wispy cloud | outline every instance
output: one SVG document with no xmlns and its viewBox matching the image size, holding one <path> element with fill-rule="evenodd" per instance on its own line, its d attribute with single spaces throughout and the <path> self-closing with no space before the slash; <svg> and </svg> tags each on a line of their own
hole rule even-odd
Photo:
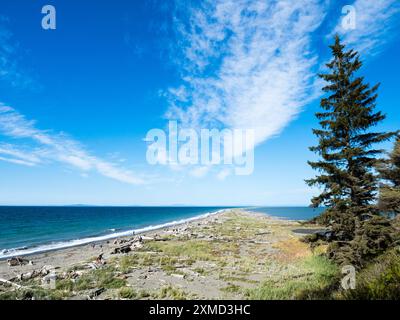
<svg viewBox="0 0 400 320">
<path fill-rule="evenodd" d="M 0 80 L 5 81 L 13 87 L 17 87 L 26 88 L 29 86 L 33 86 L 33 81 L 29 75 L 25 72 L 22 72 L 18 61 L 17 55 L 20 54 L 19 45 L 13 38 L 13 34 L 7 27 L 9 20 L 7 17 L 0 15 Z"/>
<path fill-rule="evenodd" d="M 334 5 L 328 1 L 285 1 L 218 0 L 220 1 L 204 1 L 187 9 L 187 2 L 182 10 L 178 4 L 175 27 L 177 38 L 178 53 L 175 53 L 182 80 L 181 86 L 170 89 L 168 97 L 170 105 L 166 116 L 172 119 L 178 119 L 185 125 L 193 127 L 207 127 L 250 128 L 255 129 L 255 145 L 260 143 L 280 133 L 296 116 L 306 104 L 318 97 L 317 91 L 321 84 L 316 75 L 326 57 L 318 56 L 319 52 L 313 50 L 316 31 L 324 20 L 328 11 Z M 392 0 L 373 1 L 363 0 L 356 0 L 354 4 L 357 16 L 357 30 L 341 30 L 341 7 L 336 8 L 338 23 L 329 36 L 336 32 L 341 33 L 344 41 L 359 50 L 372 54 L 377 53 L 390 36 L 389 31 L 393 29 L 394 16 L 399 12 L 400 1 Z"/>
<path fill-rule="evenodd" d="M 372 56 L 381 52 L 383 45 L 390 41 L 393 37 L 397 36 L 396 26 L 398 29 L 399 23 L 396 24 L 394 19 L 400 12 L 400 2 L 397 0 L 381 0 L 377 1 L 363 0 L 356 0 L 352 5 L 355 10 L 355 29 L 344 29 L 340 18 L 331 35 L 338 33 L 342 36 L 344 42 L 365 56 Z"/>
<path fill-rule="evenodd" d="M 34 166 L 42 162 L 41 157 L 35 154 L 40 152 L 37 150 L 33 150 L 25 151 L 27 150 L 18 149 L 14 146 L 10 144 L 8 144 L 2 143 L 4 144 L 0 144 L 0 155 L 2 156 L 1 160 L 20 164 L 30 166 Z M 8 158 L 4 158 L 5 155 Z"/>
<path fill-rule="evenodd" d="M 64 134 L 58 134 L 36 128 L 34 121 L 26 119 L 23 115 L 11 107 L 0 104 L 0 133 L 13 139 L 21 139 L 32 142 L 36 145 L 36 148 L 23 148 L 8 144 L 4 144 L 0 145 L 0 160 L 6 161 L 18 164 L 32 166 L 42 163 L 51 162 L 56 162 L 69 165 L 84 172 L 95 171 L 104 176 L 122 182 L 132 184 L 142 184 L 146 182 L 143 179 L 135 175 L 129 170 L 124 169 L 111 162 L 106 161 L 94 156 L 87 152 L 81 144 Z"/>
<path fill-rule="evenodd" d="M 311 35 L 323 20 L 324 14 L 322 1 L 275 1 L 226 0 L 222 1 L 207 1 L 191 9 L 186 20 L 178 19 L 176 26 L 181 53 L 182 86 L 170 90 L 170 106 L 167 117 L 180 119 L 185 125 L 196 126 L 212 125 L 233 128 L 251 128 L 256 130 L 255 143 L 260 143 L 277 134 L 297 115 L 308 101 L 313 87 L 314 71 L 316 64 L 316 56 L 311 50 Z"/>
</svg>

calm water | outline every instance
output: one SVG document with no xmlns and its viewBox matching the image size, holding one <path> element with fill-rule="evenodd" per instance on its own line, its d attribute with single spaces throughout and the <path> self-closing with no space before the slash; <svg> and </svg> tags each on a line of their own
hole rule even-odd
<svg viewBox="0 0 400 320">
<path fill-rule="evenodd" d="M 225 208 L 217 207 L 32 207 L 0 206 L 0 258 L 5 258 L 11 256 L 28 254 L 78 245 L 132 234 L 133 231 L 140 232 L 192 220 L 210 214 L 215 213 Z M 321 209 L 316 210 L 306 207 L 254 207 L 246 209 L 284 218 L 297 219 L 309 219 L 320 213 Z"/>
</svg>

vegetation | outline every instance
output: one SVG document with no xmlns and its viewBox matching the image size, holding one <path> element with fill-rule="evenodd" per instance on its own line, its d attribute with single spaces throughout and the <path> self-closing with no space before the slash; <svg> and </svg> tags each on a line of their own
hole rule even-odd
<svg viewBox="0 0 400 320">
<path fill-rule="evenodd" d="M 169 285 L 161 288 L 157 295 L 156 293 L 154 298 L 163 299 L 182 300 L 186 300 L 188 296 L 188 294 L 186 292 L 179 288 L 174 287 L 170 285 Z"/>
<path fill-rule="evenodd" d="M 319 175 L 306 181 L 311 186 L 323 187 L 322 193 L 312 199 L 312 206 L 326 206 L 327 210 L 318 220 L 330 228 L 332 232 L 328 249 L 328 256 L 340 264 L 350 263 L 359 267 L 364 266 L 369 260 L 385 251 L 392 244 L 390 223 L 381 216 L 375 204 L 379 181 L 379 177 L 374 170 L 382 161 L 380 157 L 383 151 L 374 147 L 374 145 L 389 139 L 395 134 L 391 132 L 375 132 L 370 129 L 380 123 L 386 117 L 380 112 L 375 112 L 378 84 L 372 87 L 356 74 L 362 65 L 358 53 L 353 50 L 344 51 L 345 47 L 337 35 L 334 43 L 331 47 L 333 59 L 326 65 L 330 72 L 319 76 L 328 83 L 322 89 L 327 94 L 320 102 L 323 112 L 315 113 L 322 128 L 312 130 L 319 140 L 318 145 L 309 149 L 317 154 L 323 159 L 309 163 L 312 168 L 319 171 Z"/>
<path fill-rule="evenodd" d="M 286 279 L 278 281 L 274 280 L 268 280 L 264 282 L 257 288 L 248 290 L 247 293 L 248 298 L 260 300 L 283 299 L 318 299 L 325 298 L 331 294 L 333 286 L 337 283 L 339 275 L 338 266 L 323 256 L 313 256 L 299 262 L 296 267 L 302 270 L 302 274 L 297 274 L 289 275 Z"/>
<path fill-rule="evenodd" d="M 369 265 L 358 273 L 357 276 L 356 288 L 353 290 L 347 290 L 342 293 L 342 297 L 345 299 L 382 300 L 387 299 L 393 299 L 397 300 L 400 299 L 400 249 L 392 249 L 377 258 Z"/>
<path fill-rule="evenodd" d="M 400 138 L 398 136 L 393 150 L 390 154 L 389 159 L 383 162 L 379 169 L 381 177 L 384 181 L 380 188 L 379 199 L 379 208 L 384 212 L 394 215 L 398 215 L 400 212 Z"/>
<path fill-rule="evenodd" d="M 137 298 L 138 295 L 136 291 L 133 289 L 129 287 L 124 287 L 120 289 L 119 294 L 120 298 L 126 299 L 130 299 L 131 300 Z"/>
</svg>

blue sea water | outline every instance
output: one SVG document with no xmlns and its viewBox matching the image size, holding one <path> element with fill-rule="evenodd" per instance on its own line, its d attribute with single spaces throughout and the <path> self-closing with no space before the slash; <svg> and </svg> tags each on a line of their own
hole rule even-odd
<svg viewBox="0 0 400 320">
<path fill-rule="evenodd" d="M 217 207 L 87 207 L 83 206 L 67 207 L 36 207 L 0 206 L 0 259 L 18 255 L 23 255 L 74 246 L 123 236 L 159 228 L 165 226 L 170 226 L 206 216 L 227 208 Z M 306 207 L 251 207 L 246 210 L 261 212 L 274 216 L 292 219 L 298 219 L 302 220 L 311 218 L 320 213 L 321 209 L 316 210 Z"/>
</svg>

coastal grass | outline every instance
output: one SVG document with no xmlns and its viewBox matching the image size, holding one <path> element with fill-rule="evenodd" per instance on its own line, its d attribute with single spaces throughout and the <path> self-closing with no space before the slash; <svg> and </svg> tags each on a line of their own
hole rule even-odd
<svg viewBox="0 0 400 320">
<path fill-rule="evenodd" d="M 233 294 L 238 293 L 242 291 L 242 287 L 238 285 L 230 283 L 225 287 L 220 290 L 222 291 Z"/>
<path fill-rule="evenodd" d="M 38 300 L 60 300 L 65 299 L 71 296 L 71 293 L 63 290 L 42 288 L 42 287 L 38 285 L 33 286 L 0 293 L 0 300 L 33 300 L 31 299 Z"/>
<path fill-rule="evenodd" d="M 315 255 L 296 263 L 296 272 L 292 274 L 287 274 L 283 279 L 275 280 L 273 279 L 264 281 L 260 286 L 253 289 L 248 289 L 246 293 L 247 298 L 257 300 L 269 300 L 304 299 L 318 299 L 317 293 L 321 294 L 326 289 L 333 285 L 332 284 L 337 282 L 339 271 L 337 266 L 323 256 Z"/>
<path fill-rule="evenodd" d="M 138 293 L 132 288 L 128 287 L 124 287 L 119 290 L 119 297 L 123 299 L 127 299 L 131 300 L 139 298 L 138 297 Z"/>
<path fill-rule="evenodd" d="M 77 280 L 67 279 L 60 279 L 56 281 L 56 289 L 66 293 L 87 291 L 87 290 L 103 288 L 104 289 L 118 289 L 124 287 L 126 284 L 126 280 L 119 278 L 115 275 L 115 270 L 112 266 L 101 269 L 93 270 L 86 273 L 81 276 Z"/>
<path fill-rule="evenodd" d="M 148 243 L 146 246 L 147 249 L 155 251 L 160 252 L 170 257 L 185 257 L 189 258 L 193 260 L 200 260 L 207 261 L 213 259 L 213 252 L 212 247 L 208 241 L 190 240 L 182 240 L 184 241 L 176 240 L 178 241 L 152 242 Z"/>
<path fill-rule="evenodd" d="M 176 300 L 184 300 L 188 299 L 188 294 L 183 290 L 179 288 L 175 287 L 171 285 L 166 285 L 168 286 L 163 286 L 157 293 L 153 294 L 153 298 L 157 299 Z"/>
<path fill-rule="evenodd" d="M 94 270 L 88 273 L 81 276 L 76 282 L 74 286 L 74 290 L 80 291 L 90 289 L 100 288 L 113 289 L 117 289 L 122 287 L 126 285 L 126 280 L 119 278 L 115 277 L 113 268 L 108 267 L 102 269 Z"/>
</svg>

